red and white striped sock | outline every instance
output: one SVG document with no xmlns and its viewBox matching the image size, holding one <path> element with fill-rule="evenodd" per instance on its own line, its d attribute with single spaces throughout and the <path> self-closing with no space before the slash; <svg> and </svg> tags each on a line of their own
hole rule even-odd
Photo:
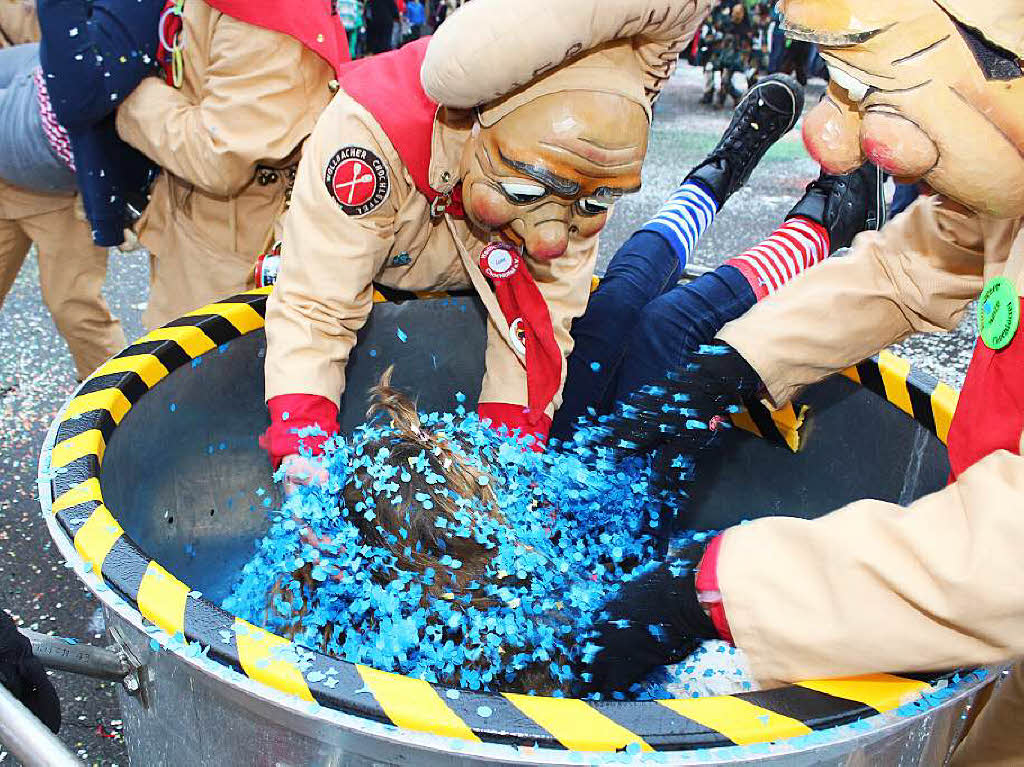
<svg viewBox="0 0 1024 767">
<path fill-rule="evenodd" d="M 830 251 L 830 239 L 827 230 L 819 224 L 807 218 L 797 216 L 790 219 L 764 241 L 726 262 L 743 273 L 753 289 L 759 301 L 776 291 L 799 274 L 827 258 Z"/>
</svg>

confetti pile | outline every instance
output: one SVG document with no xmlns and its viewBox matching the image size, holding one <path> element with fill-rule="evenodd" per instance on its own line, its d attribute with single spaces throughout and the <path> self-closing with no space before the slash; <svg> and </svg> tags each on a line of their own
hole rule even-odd
<svg viewBox="0 0 1024 767">
<path fill-rule="evenodd" d="M 639 575 L 655 563 L 654 544 L 659 522 L 646 463 L 633 459 L 602 470 L 582 440 L 539 452 L 524 448 L 517 434 L 500 434 L 461 405 L 452 413 L 418 415 L 424 431 L 439 432 L 484 493 L 455 492 L 442 474 L 442 448 L 402 452 L 394 447 L 401 437 L 394 425 L 379 417 L 358 429 L 350 438 L 332 437 L 322 459 L 331 479 L 324 485 L 303 486 L 272 514 L 272 525 L 223 607 L 311 649 L 381 669 L 473 690 L 520 690 L 527 693 L 570 694 L 577 679 L 575 665 L 599 648 L 585 639 L 600 607 L 621 583 Z M 395 508 L 405 515 L 394 523 Z"/>
</svg>

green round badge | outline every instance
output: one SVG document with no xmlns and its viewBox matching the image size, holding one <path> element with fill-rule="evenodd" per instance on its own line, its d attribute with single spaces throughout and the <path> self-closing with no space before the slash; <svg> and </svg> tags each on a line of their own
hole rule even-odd
<svg viewBox="0 0 1024 767">
<path fill-rule="evenodd" d="M 979 299 L 978 306 L 978 317 L 980 334 L 984 344 L 991 349 L 998 350 L 1005 348 L 1011 343 L 1018 329 L 1020 321 L 1020 301 L 1013 282 L 1005 277 L 995 277 L 987 283 Z"/>
</svg>

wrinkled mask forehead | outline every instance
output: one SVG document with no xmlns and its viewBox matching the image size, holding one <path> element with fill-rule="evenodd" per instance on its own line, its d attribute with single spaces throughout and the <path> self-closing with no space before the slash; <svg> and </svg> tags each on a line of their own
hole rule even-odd
<svg viewBox="0 0 1024 767">
<path fill-rule="evenodd" d="M 592 193 L 604 186 L 619 194 L 637 187 L 647 144 L 648 124 L 641 108 L 617 96 L 600 92 L 572 91 L 540 99 L 516 110 L 486 131 L 491 149 L 499 155 L 506 173 L 510 167 L 521 172 L 528 166 L 544 168 L 550 173 L 551 190 L 568 197 Z M 558 179 L 569 179 L 579 187 L 571 190 Z"/>
<path fill-rule="evenodd" d="M 804 121 L 804 138 L 810 152 L 829 172 L 848 172 L 868 158 L 900 180 L 924 180 L 937 191 L 977 211 L 999 217 L 1024 216 L 1024 76 L 1017 56 L 993 43 L 983 30 L 966 25 L 933 0 L 785 0 L 783 8 L 787 36 L 818 43 L 832 78 L 826 98 Z"/>
</svg>

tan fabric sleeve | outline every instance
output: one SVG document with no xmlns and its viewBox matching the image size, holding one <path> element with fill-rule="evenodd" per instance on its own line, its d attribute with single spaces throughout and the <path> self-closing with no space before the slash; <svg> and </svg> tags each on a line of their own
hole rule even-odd
<svg viewBox="0 0 1024 767">
<path fill-rule="evenodd" d="M 859 501 L 816 521 L 770 517 L 731 529 L 724 536 L 717 570 L 725 608 L 736 644 L 746 652 L 758 678 L 789 681 L 860 673 L 942 669 L 990 663 L 1024 655 L 1024 602 L 1021 597 L 1024 563 L 1020 545 L 1024 538 L 1024 458 L 1001 450 L 979 462 L 948 487 L 905 508 L 873 500 Z"/>
<path fill-rule="evenodd" d="M 864 233 L 856 238 L 850 253 L 813 268 L 721 330 L 717 337 L 735 347 L 761 376 L 774 403 L 784 404 L 801 388 L 860 361 L 915 332 L 931 332 L 951 329 L 957 325 L 966 306 L 981 292 L 984 244 L 980 219 L 949 208 L 936 197 L 919 200 L 879 232 Z"/>
<path fill-rule="evenodd" d="M 394 220 L 403 178 L 395 175 L 398 159 L 390 145 L 384 148 L 367 125 L 369 116 L 341 93 L 328 108 L 307 143 L 298 170 L 291 206 L 285 217 L 280 274 L 267 306 L 266 399 L 283 394 L 315 394 L 339 403 L 345 384 L 345 367 L 353 345 L 372 308 L 372 281 L 383 265 L 394 237 Z M 351 217 L 343 211 L 328 190 L 324 180 L 327 165 L 339 148 L 355 144 L 376 153 L 389 167 L 391 186 L 389 196 L 378 209 L 362 217 Z"/>
<path fill-rule="evenodd" d="M 283 34 L 262 29 L 223 15 L 215 23 L 206 80 L 202 85 L 203 97 L 197 104 L 157 77 L 146 78 L 118 109 L 116 123 L 119 136 L 166 170 L 212 195 L 231 197 L 252 181 L 257 163 L 285 160 L 311 131 L 323 101 L 311 104 L 308 78 L 321 76 L 324 90 L 330 75 L 326 63 L 295 40 Z"/>
<path fill-rule="evenodd" d="M 585 311 L 587 305 L 598 253 L 598 237 L 575 248 L 562 257 L 545 263 L 531 262 L 531 272 L 546 303 L 551 317 L 555 339 L 563 355 L 561 386 L 545 413 L 551 417 L 560 405 L 567 369 L 565 361 L 573 349 L 573 340 L 570 332 L 573 321 Z M 528 405 L 526 372 L 522 362 L 503 337 L 504 333 L 493 321 L 489 321 L 485 376 L 479 401 L 520 405 Z"/>
</svg>

